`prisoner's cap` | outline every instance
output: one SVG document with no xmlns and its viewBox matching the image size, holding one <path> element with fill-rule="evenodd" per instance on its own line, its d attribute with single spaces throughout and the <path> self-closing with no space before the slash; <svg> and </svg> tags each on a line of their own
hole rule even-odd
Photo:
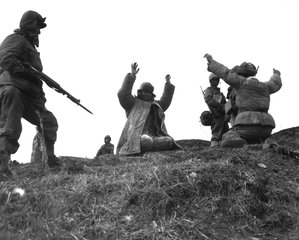
<svg viewBox="0 0 299 240">
<path fill-rule="evenodd" d="M 44 16 L 44 18 L 38 13 L 34 11 L 30 10 L 24 13 L 20 21 L 20 22 L 19 26 L 21 30 L 22 29 L 26 28 L 26 26 L 28 26 L 34 22 L 37 22 L 38 25 L 41 29 L 46 27 L 48 25 L 45 22 L 46 18 Z"/>
<path fill-rule="evenodd" d="M 257 73 L 257 69 L 252 63 L 248 62 L 243 62 L 239 67 L 238 71 L 236 72 L 240 75 L 246 77 L 255 76 Z"/>
<path fill-rule="evenodd" d="M 155 94 L 152 92 L 154 92 L 154 88 L 152 84 L 148 82 L 143 82 L 141 85 L 139 90 L 138 91 L 138 92 L 143 91 L 150 93 L 155 97 Z"/>
</svg>

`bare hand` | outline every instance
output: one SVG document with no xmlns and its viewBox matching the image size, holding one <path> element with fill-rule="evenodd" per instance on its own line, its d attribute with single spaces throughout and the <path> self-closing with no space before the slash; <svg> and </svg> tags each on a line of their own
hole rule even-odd
<svg viewBox="0 0 299 240">
<path fill-rule="evenodd" d="M 135 63 L 131 64 L 131 74 L 135 76 L 135 74 L 136 76 L 139 71 L 138 65 L 135 61 Z"/>
<path fill-rule="evenodd" d="M 170 81 L 171 77 L 168 73 L 165 77 L 167 85 L 168 84 L 170 84 Z"/>
<path fill-rule="evenodd" d="M 204 58 L 206 58 L 208 62 L 212 61 L 213 59 L 211 55 L 210 54 L 206 54 L 205 53 Z"/>
<path fill-rule="evenodd" d="M 273 69 L 273 74 L 278 74 L 280 76 L 281 75 L 280 71 L 274 68 Z"/>
</svg>

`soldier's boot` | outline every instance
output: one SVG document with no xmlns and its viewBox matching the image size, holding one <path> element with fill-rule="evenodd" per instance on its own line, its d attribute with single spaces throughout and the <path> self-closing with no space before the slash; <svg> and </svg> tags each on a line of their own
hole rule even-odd
<svg viewBox="0 0 299 240">
<path fill-rule="evenodd" d="M 4 152 L 0 152 L 0 179 L 4 179 L 5 180 L 13 177 L 13 173 L 9 167 L 10 154 L 6 152 L 2 151 Z"/>
<path fill-rule="evenodd" d="M 45 141 L 45 146 L 47 157 L 47 163 L 50 168 L 58 168 L 62 166 L 63 165 L 61 159 L 56 156 L 54 152 L 54 144 L 50 143 Z"/>
<path fill-rule="evenodd" d="M 62 165 L 61 159 L 54 155 L 50 155 L 49 157 L 48 155 L 48 162 L 47 162 L 49 167 L 52 168 L 61 167 Z"/>
</svg>

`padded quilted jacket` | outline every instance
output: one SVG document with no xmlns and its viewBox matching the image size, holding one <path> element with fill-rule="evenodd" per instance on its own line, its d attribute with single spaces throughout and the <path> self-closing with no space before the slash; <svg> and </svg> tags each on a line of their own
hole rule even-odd
<svg viewBox="0 0 299 240">
<path fill-rule="evenodd" d="M 280 90 L 282 84 L 280 75 L 276 73 L 272 75 L 269 81 L 263 82 L 254 77 L 250 77 L 246 78 L 235 73 L 231 71 L 225 66 L 219 63 L 212 59 L 208 66 L 208 70 L 216 74 L 228 84 L 234 88 L 236 92 L 236 106 L 238 109 L 238 111 L 235 122 L 235 126 L 238 125 L 253 125 L 266 126 L 270 127 L 275 128 L 275 122 L 272 116 L 268 113 L 270 102 L 270 95 Z"/>
</svg>

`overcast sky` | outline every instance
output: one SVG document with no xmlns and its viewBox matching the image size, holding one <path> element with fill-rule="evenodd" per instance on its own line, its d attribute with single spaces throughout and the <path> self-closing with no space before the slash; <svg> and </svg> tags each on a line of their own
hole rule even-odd
<svg viewBox="0 0 299 240">
<path fill-rule="evenodd" d="M 126 120 L 125 113 L 118 101 L 117 93 L 132 62 L 138 62 L 140 69 L 133 90 L 134 95 L 142 82 L 149 81 L 155 86 L 155 93 L 159 99 L 164 87 L 166 73 L 171 75 L 171 81 L 176 87 L 172 104 L 166 112 L 166 126 L 170 135 L 177 139 L 201 139 L 210 140 L 210 128 L 202 126 L 199 122 L 199 115 L 208 108 L 204 102 L 200 87 L 204 89 L 209 86 L 206 60 L 202 57 L 206 53 L 212 54 L 213 58 L 230 68 L 247 60 L 260 67 L 257 77 L 260 81 L 269 81 L 274 68 L 280 70 L 283 83 L 282 89 L 271 96 L 271 100 L 269 113 L 274 117 L 276 124 L 275 132 L 286 128 L 298 126 L 298 80 L 299 32 L 298 28 L 299 18 L 299 0 L 150 0 L 88 0 L 84 1 L 74 0 L 63 0 L 56 3 L 46 0 L 11 0 L 1 4 L 0 25 L 0 42 L 18 27 L 21 16 L 26 10 L 35 10 L 46 18 L 47 27 L 41 30 L 39 51 L 41 55 L 45 73 L 51 77 L 75 97 L 80 99 L 82 104 L 94 112 L 93 116 L 63 96 L 44 85 L 47 99 L 46 107 L 54 113 L 59 122 L 58 139 L 56 143 L 56 155 L 63 156 L 94 157 L 97 151 L 104 142 L 104 136 L 108 134 L 112 137 L 112 143 L 116 146 Z M 36 128 L 23 120 L 23 130 L 20 140 L 20 148 L 12 158 L 22 162 L 30 161 L 32 142 Z M 228 86 L 222 81 L 220 86 L 225 95 Z"/>
</svg>

